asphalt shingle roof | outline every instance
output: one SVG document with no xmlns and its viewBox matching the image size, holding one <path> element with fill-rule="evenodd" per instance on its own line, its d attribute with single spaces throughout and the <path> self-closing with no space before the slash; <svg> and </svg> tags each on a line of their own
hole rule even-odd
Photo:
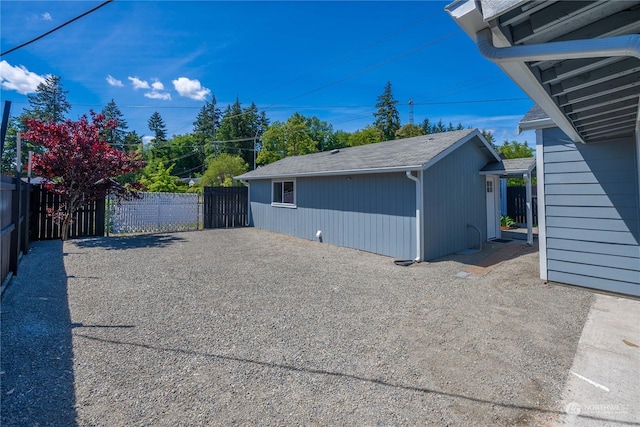
<svg viewBox="0 0 640 427">
<path fill-rule="evenodd" d="M 521 123 L 525 123 L 543 119 L 548 119 L 549 117 L 545 111 L 536 104 L 529 110 L 521 120 Z"/>
<path fill-rule="evenodd" d="M 354 172 L 372 171 L 399 168 L 415 169 L 423 167 L 437 156 L 466 137 L 471 138 L 473 133 L 478 131 L 471 129 L 433 134 L 360 146 L 344 148 L 336 151 L 322 152 L 299 156 L 288 157 L 236 177 L 243 180 L 275 178 L 285 176 L 289 177 L 319 174 L 336 174 Z"/>
<path fill-rule="evenodd" d="M 492 162 L 486 165 L 482 170 L 482 172 L 495 172 L 504 175 L 519 175 L 529 170 L 534 170 L 536 162 L 536 157 L 529 157 L 527 158 L 503 159 L 499 162 Z"/>
</svg>

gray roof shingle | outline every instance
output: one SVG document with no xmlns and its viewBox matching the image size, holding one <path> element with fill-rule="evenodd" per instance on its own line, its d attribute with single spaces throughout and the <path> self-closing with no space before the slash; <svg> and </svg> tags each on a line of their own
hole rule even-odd
<svg viewBox="0 0 640 427">
<path fill-rule="evenodd" d="M 236 177 L 241 180 L 262 179 L 311 175 L 335 175 L 351 173 L 378 172 L 393 169 L 416 169 L 423 168 L 431 161 L 457 143 L 478 136 L 477 140 L 480 145 L 486 145 L 480 140 L 481 134 L 476 130 L 468 129 L 457 131 L 433 134 L 360 146 L 345 148 L 338 150 L 288 157 Z M 496 156 L 492 150 L 490 156 Z"/>
<path fill-rule="evenodd" d="M 520 175 L 525 172 L 533 170 L 536 164 L 536 157 L 529 157 L 527 158 L 503 159 L 499 162 L 492 162 L 486 165 L 480 172 L 494 172 L 501 175 Z"/>
</svg>

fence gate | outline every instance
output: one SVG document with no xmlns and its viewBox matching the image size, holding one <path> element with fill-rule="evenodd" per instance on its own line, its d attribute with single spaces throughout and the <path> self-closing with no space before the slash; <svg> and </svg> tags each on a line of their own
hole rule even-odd
<svg viewBox="0 0 640 427">
<path fill-rule="evenodd" d="M 150 232 L 169 232 L 195 230 L 199 229 L 201 220 L 199 194 L 183 193 L 171 193 L 143 192 L 138 194 L 139 198 L 118 201 L 114 198 L 108 198 L 107 215 L 107 234 L 139 233 Z"/>
<path fill-rule="evenodd" d="M 507 187 L 507 215 L 517 223 L 526 224 L 526 187 Z M 532 202 L 533 224 L 535 227 L 538 223 L 537 196 L 536 187 L 532 187 Z"/>
<path fill-rule="evenodd" d="M 248 187 L 204 187 L 204 208 L 203 217 L 205 229 L 242 227 L 247 226 L 248 220 Z"/>
</svg>

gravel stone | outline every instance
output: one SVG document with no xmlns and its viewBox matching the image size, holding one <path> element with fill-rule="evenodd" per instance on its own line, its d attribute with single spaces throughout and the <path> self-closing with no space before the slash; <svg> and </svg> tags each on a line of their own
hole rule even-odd
<svg viewBox="0 0 640 427">
<path fill-rule="evenodd" d="M 544 283 L 538 278 L 538 253 L 531 249 L 494 267 L 482 276 L 458 274 L 504 246 L 488 243 L 481 253 L 451 256 L 406 267 L 396 266 L 391 258 L 248 228 L 34 243 L 2 298 L 1 422 L 3 426 L 145 426 L 269 425 L 350 425 L 373 426 L 436 425 L 448 426 L 529 425 L 552 423 L 563 413 L 561 394 L 593 296 L 588 290 Z"/>
</svg>

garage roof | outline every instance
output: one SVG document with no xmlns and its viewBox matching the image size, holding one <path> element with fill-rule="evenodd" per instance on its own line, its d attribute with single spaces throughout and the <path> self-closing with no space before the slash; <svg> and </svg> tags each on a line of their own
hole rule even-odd
<svg viewBox="0 0 640 427">
<path fill-rule="evenodd" d="M 492 49 L 498 47 L 527 46 L 530 52 L 551 52 L 560 46 L 555 42 L 565 42 L 564 47 L 580 49 L 590 46 L 596 40 L 600 49 L 584 54 L 531 59 L 504 59 L 499 52 L 492 58 L 548 115 L 551 120 L 576 142 L 588 143 L 633 138 L 637 128 L 640 91 L 640 1 L 569 1 L 459 0 L 447 6 L 447 10 L 463 29 L 476 41 L 483 30 L 490 29 Z M 613 54 L 609 52 L 614 45 L 628 46 Z"/>
<path fill-rule="evenodd" d="M 499 156 L 486 141 L 478 130 L 469 129 L 457 131 L 431 134 L 410 138 L 389 141 L 299 156 L 290 156 L 236 177 L 239 180 L 265 179 L 289 177 L 343 175 L 369 173 L 381 173 L 411 170 L 423 170 L 435 163 L 466 142 L 473 141 L 486 153 L 488 159 L 500 160 Z"/>
</svg>

